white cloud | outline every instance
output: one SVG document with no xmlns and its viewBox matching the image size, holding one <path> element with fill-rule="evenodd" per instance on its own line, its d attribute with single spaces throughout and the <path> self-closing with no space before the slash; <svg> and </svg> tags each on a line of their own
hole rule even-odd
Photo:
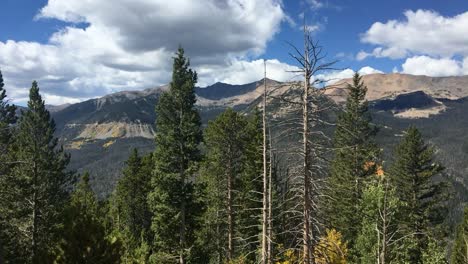
<svg viewBox="0 0 468 264">
<path fill-rule="evenodd" d="M 463 71 L 467 72 L 465 71 L 468 69 L 465 64 L 464 66 L 459 62 L 455 60 L 451 59 L 444 58 L 440 59 L 436 59 L 426 56 L 417 56 L 406 59 L 402 66 L 403 70 L 402 72 L 404 73 L 416 75 L 424 75 L 437 77 L 446 76 L 454 76 L 463 74 Z"/>
<path fill-rule="evenodd" d="M 359 51 L 356 55 L 356 60 L 360 61 L 363 60 L 372 55 L 371 53 L 367 53 L 367 52 L 360 50 L 362 51 Z"/>
<path fill-rule="evenodd" d="M 324 73 L 317 75 L 317 78 L 323 81 L 326 81 L 327 86 L 328 85 L 333 84 L 343 79 L 352 78 L 355 73 L 355 71 L 351 69 L 348 69 L 350 68 L 339 71 L 332 71 L 325 73 Z M 366 66 L 362 68 L 357 72 L 361 75 L 364 75 L 378 73 L 384 73 L 381 71 L 373 68 L 369 66 Z"/>
<path fill-rule="evenodd" d="M 242 71 L 241 65 L 256 65 L 250 58 L 262 54 L 267 44 L 278 31 L 282 21 L 287 21 L 280 0 L 222 0 L 197 1 L 185 0 L 164 1 L 160 0 L 120 0 L 116 1 L 96 0 L 49 0 L 47 5 L 39 11 L 36 19 L 56 19 L 71 23 L 68 26 L 54 33 L 46 44 L 11 40 L 0 42 L 0 66 L 9 87 L 9 94 L 17 101 L 24 100 L 25 92 L 33 79 L 37 79 L 47 101 L 70 102 L 94 97 L 115 91 L 147 88 L 167 83 L 170 79 L 173 52 L 180 43 L 191 59 L 193 67 L 197 70 L 211 73 L 200 74 L 200 82 L 207 82 L 219 78 L 216 69 L 230 69 L 223 72 L 232 74 L 231 81 L 235 81 L 235 69 Z M 240 78 L 249 79 L 246 73 L 240 73 Z"/>
<path fill-rule="evenodd" d="M 364 75 L 371 74 L 375 74 L 377 73 L 382 74 L 383 72 L 381 71 L 368 66 L 366 66 L 362 68 L 358 71 L 360 73 L 358 74 Z"/>
<path fill-rule="evenodd" d="M 324 5 L 322 1 L 323 0 L 306 0 L 307 4 L 311 7 L 310 8 L 314 10 L 319 9 L 323 7 L 324 7 Z"/>
<path fill-rule="evenodd" d="M 407 58 L 402 67 L 402 72 L 410 74 L 434 76 L 448 76 L 468 74 L 468 35 L 462 32 L 468 32 L 468 11 L 452 17 L 445 17 L 434 11 L 424 10 L 413 11 L 409 10 L 404 12 L 405 19 L 401 21 L 397 20 L 390 20 L 385 23 L 377 22 L 372 25 L 361 37 L 361 41 L 365 43 L 377 45 L 371 52 L 361 50 L 356 56 L 356 60 L 363 60 L 369 57 L 398 59 Z M 457 58 L 465 57 L 463 62 Z"/>
<path fill-rule="evenodd" d="M 465 57 L 462 64 L 463 72 L 464 75 L 468 75 L 468 57 Z"/>
<path fill-rule="evenodd" d="M 453 17 L 445 17 L 433 11 L 423 10 L 412 11 L 404 11 L 405 21 L 390 20 L 385 23 L 377 22 L 372 25 L 361 37 L 362 42 L 380 46 L 370 53 L 366 53 L 378 57 L 403 58 L 409 55 L 426 55 L 438 57 L 450 57 L 456 55 L 460 55 L 464 56 L 468 55 L 468 35 L 462 32 L 468 32 L 468 11 Z M 364 58 L 363 54 L 358 58 Z"/>
<path fill-rule="evenodd" d="M 217 82 L 221 82 L 233 84 L 243 84 L 253 82 L 262 79 L 264 76 L 264 61 L 260 59 L 258 60 L 249 61 L 243 60 L 234 60 L 230 62 L 228 66 L 211 67 L 205 68 L 201 67 L 198 72 L 200 79 L 200 85 L 206 85 Z M 279 81 L 290 81 L 297 78 L 299 74 L 291 72 L 299 70 L 297 67 L 281 62 L 276 59 L 266 60 L 267 79 L 268 78 Z"/>
<path fill-rule="evenodd" d="M 386 57 L 393 59 L 404 58 L 407 54 L 407 52 L 403 49 L 396 47 L 387 48 L 385 49 L 381 47 L 377 47 L 370 53 L 363 51 L 358 52 L 356 56 L 356 59 L 360 61 L 365 59 L 368 57 L 372 56 L 377 58 L 381 58 Z"/>
</svg>

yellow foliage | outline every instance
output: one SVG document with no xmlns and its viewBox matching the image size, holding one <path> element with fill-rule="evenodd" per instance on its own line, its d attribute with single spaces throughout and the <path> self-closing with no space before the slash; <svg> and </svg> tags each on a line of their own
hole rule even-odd
<svg viewBox="0 0 468 264">
<path fill-rule="evenodd" d="M 327 228 L 325 237 L 321 237 L 319 243 L 316 247 L 315 251 L 316 259 L 316 264 L 347 264 L 346 259 L 348 252 L 347 243 L 342 240 L 342 236 L 340 232 L 339 232 L 334 229 L 328 230 Z"/>
<path fill-rule="evenodd" d="M 288 249 L 284 251 L 283 252 L 279 257 L 278 260 L 273 263 L 277 264 L 297 264 L 301 261 L 300 260 L 298 252 L 293 249 Z M 281 246 L 280 247 L 281 249 Z"/>
</svg>

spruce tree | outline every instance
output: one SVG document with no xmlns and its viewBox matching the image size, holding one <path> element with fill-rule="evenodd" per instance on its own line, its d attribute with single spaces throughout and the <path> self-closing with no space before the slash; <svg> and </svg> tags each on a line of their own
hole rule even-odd
<svg viewBox="0 0 468 264">
<path fill-rule="evenodd" d="M 239 206 L 238 210 L 239 214 L 236 223 L 239 230 L 239 237 L 241 237 L 241 246 L 246 260 L 256 263 L 256 252 L 261 245 L 261 238 L 258 234 L 262 234 L 262 228 L 261 224 L 262 218 L 262 212 L 263 182 L 261 178 L 263 171 L 263 161 L 262 146 L 263 142 L 262 123 L 261 111 L 255 110 L 253 114 L 247 117 L 247 124 L 244 130 L 245 136 L 247 140 L 245 144 L 245 153 L 243 157 L 243 171 L 239 183 L 238 202 Z"/>
<path fill-rule="evenodd" d="M 7 99 L 6 90 L 4 89 L 4 85 L 3 76 L 0 70 L 0 155 L 6 154 L 7 146 L 11 138 L 11 131 L 10 127 L 16 120 L 16 116 L 15 114 L 16 108 L 14 105 L 10 105 Z M 0 176 L 3 174 L 0 170 Z"/>
<path fill-rule="evenodd" d="M 6 198 L 4 206 L 7 212 L 8 228 L 14 234 L 10 242 L 14 252 L 7 257 L 7 263 L 44 263 L 50 257 L 53 245 L 57 242 L 61 225 L 61 214 L 68 197 L 68 191 L 74 176 L 65 170 L 69 160 L 69 155 L 64 152 L 62 147 L 57 146 L 57 138 L 54 137 L 55 125 L 49 114 L 39 93 L 39 88 L 35 80 L 30 90 L 28 105 L 28 110 L 22 113 L 17 130 L 14 136 L 8 160 L 15 165 L 7 176 L 1 178 L 0 191 Z"/>
<path fill-rule="evenodd" d="M 137 149 L 133 149 L 131 154 L 126 163 L 126 167 L 123 170 L 123 177 L 118 181 L 115 193 L 112 200 L 113 205 L 117 219 L 115 227 L 124 239 L 125 252 L 124 257 L 132 256 L 134 251 L 138 248 L 142 242 L 150 243 L 152 238 L 151 231 L 151 219 L 152 215 L 148 207 L 147 197 L 151 189 L 152 154 L 142 157 L 138 153 Z"/>
<path fill-rule="evenodd" d="M 457 228 L 455 239 L 452 250 L 451 259 L 451 264 L 461 264 L 468 263 L 468 206 L 465 206 L 464 211 L 464 216 L 462 221 Z"/>
<path fill-rule="evenodd" d="M 228 109 L 218 116 L 215 121 L 210 121 L 204 135 L 207 151 L 203 172 L 203 179 L 207 186 L 208 209 L 205 218 L 209 228 L 214 232 L 213 237 L 216 245 L 214 258 L 219 262 L 231 262 L 235 256 L 235 229 L 234 224 L 238 214 L 236 204 L 238 185 L 243 168 L 242 159 L 245 154 L 245 136 L 244 129 L 247 123 L 244 117 L 231 109 Z"/>
<path fill-rule="evenodd" d="M 331 227 L 336 229 L 343 234 L 343 238 L 348 241 L 351 253 L 357 233 L 360 228 L 361 215 L 358 211 L 364 183 L 375 171 L 376 158 L 378 154 L 378 150 L 373 140 L 376 133 L 376 129 L 372 124 L 367 100 L 365 100 L 367 89 L 357 72 L 353 78 L 353 84 L 347 86 L 348 95 L 345 108 L 343 112 L 339 114 L 336 128 L 334 136 L 334 142 L 335 156 L 331 164 L 329 183 L 326 218 L 327 218 Z"/>
<path fill-rule="evenodd" d="M 152 229 L 154 233 L 154 248 L 155 252 L 152 257 L 155 262 L 160 263 L 168 262 L 173 263 L 177 260 L 181 264 L 187 263 L 188 259 L 194 257 L 191 250 L 195 240 L 195 232 L 198 228 L 199 216 L 202 211 L 197 196 L 197 192 L 195 174 L 200 156 L 199 145 L 202 139 L 201 123 L 199 114 L 195 106 L 196 99 L 195 92 L 195 85 L 197 81 L 197 74 L 189 68 L 190 64 L 180 47 L 174 59 L 172 80 L 169 91 L 162 94 L 156 107 L 157 118 L 156 123 L 156 133 L 155 137 L 156 149 L 154 153 L 154 168 L 152 180 L 152 190 L 149 195 L 149 205 L 153 214 L 152 223 Z"/>
<path fill-rule="evenodd" d="M 261 172 L 261 139 L 260 120 L 258 115 L 248 117 L 227 108 L 215 121 L 210 121 L 205 133 L 206 157 L 203 164 L 202 172 L 203 182 L 206 186 L 206 198 L 207 210 L 204 216 L 206 244 L 211 254 L 211 260 L 215 263 L 231 262 L 241 258 L 255 260 L 255 252 L 258 245 L 257 236 L 259 232 L 259 217 L 255 214 L 261 206 L 260 200 L 261 182 L 257 179 Z"/>
<path fill-rule="evenodd" d="M 7 162 L 7 153 L 11 139 L 12 133 L 12 129 L 11 125 L 16 121 L 16 114 L 15 116 L 16 106 L 8 104 L 8 102 L 2 74 L 0 70 L 0 165 L 0 183 L 2 183 L 1 178 L 8 174 L 8 171 L 11 166 Z M 6 203 L 8 198 L 3 195 L 4 193 L 0 191 L 0 263 L 4 263 L 4 258 L 5 252 L 9 250 L 3 247 L 6 247 L 6 242 L 12 238 L 8 238 L 8 232 L 11 236 L 11 233 L 7 230 L 8 226 L 7 224 L 8 219 L 4 218 L 7 213 L 3 210 L 6 210 L 5 201 Z"/>
<path fill-rule="evenodd" d="M 400 143 L 396 148 L 394 155 L 394 161 L 389 171 L 390 180 L 397 190 L 397 196 L 404 204 L 400 212 L 399 223 L 402 230 L 404 230 L 404 235 L 410 237 L 413 245 L 405 248 L 404 256 L 411 263 L 422 263 L 423 253 L 426 248 L 428 241 L 428 237 L 436 230 L 435 227 L 442 222 L 443 218 L 444 206 L 442 197 L 444 188 L 443 182 L 436 183 L 435 177 L 443 171 L 443 167 L 434 161 L 434 148 L 425 143 L 421 134 L 418 129 L 412 126 L 405 133 L 405 135 Z"/>
<path fill-rule="evenodd" d="M 104 264 L 119 263 L 120 257 L 120 241 L 114 238 L 108 238 L 102 220 L 99 209 L 99 205 L 95 193 L 93 192 L 89 183 L 89 174 L 85 173 L 72 195 L 64 215 L 64 228 L 61 236 L 61 240 L 58 244 L 57 253 L 55 257 L 54 263 L 78 264 L 85 263 L 99 263 Z"/>
</svg>

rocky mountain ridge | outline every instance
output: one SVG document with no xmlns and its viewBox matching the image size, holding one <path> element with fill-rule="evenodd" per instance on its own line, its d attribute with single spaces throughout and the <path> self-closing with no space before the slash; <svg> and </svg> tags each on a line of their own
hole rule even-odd
<svg viewBox="0 0 468 264">
<path fill-rule="evenodd" d="M 57 135 L 64 146 L 72 155 L 70 168 L 80 172 L 87 171 L 91 172 L 95 188 L 102 196 L 106 196 L 120 176 L 120 171 L 132 148 L 137 147 L 143 154 L 154 149 L 154 139 L 155 106 L 161 93 L 168 89 L 168 85 L 140 91 L 119 92 L 65 107 L 52 113 L 57 125 Z M 468 155 L 468 118 L 468 76 L 439 78 L 398 74 L 373 74 L 363 76 L 363 80 L 368 89 L 367 98 L 370 102 L 371 110 L 376 123 L 382 125 L 380 141 L 389 146 L 395 144 L 398 135 L 410 124 L 415 124 L 423 129 L 426 136 L 440 147 L 439 153 L 446 153 L 440 157 L 450 164 L 449 169 L 455 170 L 455 166 L 461 166 L 457 175 L 468 174 Z M 241 111 L 246 111 L 261 104 L 264 81 L 259 81 L 243 85 L 232 85 L 219 83 L 203 88 L 196 88 L 198 106 L 204 125 L 228 107 Z M 338 104 L 342 104 L 346 97 L 346 90 L 342 88 L 352 79 L 344 79 L 326 89 L 325 94 Z M 266 79 L 267 86 L 272 98 L 288 91 L 294 83 L 284 83 Z M 467 185 L 465 177 L 459 176 L 461 186 Z M 275 113 L 281 113 L 287 109 L 275 109 Z"/>
</svg>

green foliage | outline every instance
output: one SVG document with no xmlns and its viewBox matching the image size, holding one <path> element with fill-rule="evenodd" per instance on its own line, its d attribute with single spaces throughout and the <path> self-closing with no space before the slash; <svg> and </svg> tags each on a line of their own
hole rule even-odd
<svg viewBox="0 0 468 264">
<path fill-rule="evenodd" d="M 16 121 L 16 114 L 15 116 L 16 107 L 8 103 L 6 92 L 4 88 L 4 84 L 3 77 L 0 70 L 0 154 L 4 154 L 6 150 L 5 148 L 6 144 L 10 141 L 11 135 L 11 129 L 8 127 Z"/>
<path fill-rule="evenodd" d="M 375 171 L 374 167 L 378 154 L 378 150 L 373 140 L 376 133 L 376 129 L 371 123 L 371 118 L 368 107 L 368 103 L 365 99 L 367 89 L 364 85 L 359 74 L 356 73 L 353 78 L 353 84 L 347 87 L 348 95 L 345 111 L 339 114 L 336 128 L 334 138 L 335 157 L 331 164 L 329 182 L 329 190 L 328 197 L 332 197 L 327 202 L 327 209 L 326 216 L 330 222 L 330 226 L 335 228 L 342 233 L 345 240 L 350 241 L 350 247 L 352 248 L 358 231 L 360 227 L 361 218 L 361 214 L 357 213 L 359 203 L 362 193 L 363 184 Z M 367 165 L 372 163 L 372 167 Z"/>
<path fill-rule="evenodd" d="M 255 210 L 261 207 L 251 200 L 256 195 L 251 191 L 256 190 L 260 191 L 256 178 L 259 174 L 261 154 L 259 151 L 261 146 L 261 133 L 258 116 L 248 117 L 227 108 L 216 120 L 209 122 L 208 126 L 205 131 L 206 158 L 202 167 L 202 180 L 206 187 L 206 199 L 207 209 L 204 216 L 204 232 L 205 246 L 210 252 L 212 262 L 222 262 L 226 260 L 225 247 L 226 249 L 229 229 L 227 204 L 231 204 L 231 212 L 234 238 L 233 245 L 234 253 L 233 258 L 240 257 L 244 262 L 256 257 L 254 253 L 252 256 L 246 257 L 242 254 L 247 252 L 253 247 L 252 251 L 255 251 L 256 239 L 255 235 L 258 234 L 258 220 L 255 216 Z"/>
<path fill-rule="evenodd" d="M 71 197 L 71 200 L 64 215 L 64 228 L 61 234 L 61 238 L 54 263 L 89 263 L 104 264 L 119 263 L 121 243 L 116 237 L 107 237 L 106 231 L 102 221 L 96 197 L 89 184 L 89 174 L 85 173 Z"/>
<path fill-rule="evenodd" d="M 67 190 L 71 185 L 73 178 L 72 174 L 66 171 L 66 167 L 69 161 L 69 157 L 62 148 L 57 146 L 57 140 L 54 136 L 55 125 L 49 114 L 39 93 L 39 89 L 36 82 L 33 82 L 30 92 L 27 111 L 23 112 L 11 146 L 8 155 L 9 162 L 14 165 L 9 173 L 0 179 L 0 185 L 3 203 L 1 207 L 6 211 L 5 219 L 8 219 L 6 229 L 10 231 L 10 238 L 11 252 L 5 252 L 7 263 L 42 263 L 49 259 L 54 245 L 58 239 L 61 228 L 61 216 L 68 198 Z"/>
<path fill-rule="evenodd" d="M 464 216 L 462 221 L 457 228 L 455 239 L 452 250 L 451 261 L 452 264 L 461 264 L 468 263 L 468 206 L 465 206 L 464 211 Z"/>
<path fill-rule="evenodd" d="M 433 238 L 429 238 L 427 247 L 423 253 L 422 256 L 422 263 L 425 264 L 444 264 L 448 263 L 446 259 L 446 255 L 444 247 L 439 242 Z"/>
<path fill-rule="evenodd" d="M 116 189 L 111 201 L 113 210 L 112 214 L 115 219 L 114 227 L 115 231 L 121 234 L 125 248 L 124 259 L 134 254 L 133 251 L 140 251 L 140 253 L 136 252 L 137 255 L 142 255 L 141 251 L 144 251 L 140 244 L 150 244 L 152 240 L 151 225 L 151 219 L 152 215 L 147 204 L 147 197 L 151 189 L 151 173 L 153 164 L 152 159 L 152 154 L 142 157 L 139 156 L 137 149 L 133 149 L 124 169 L 122 178 L 118 182 Z"/>
<path fill-rule="evenodd" d="M 398 216 L 399 210 L 403 204 L 398 199 L 396 195 L 396 191 L 389 183 L 387 179 L 380 179 L 373 182 L 369 182 L 363 192 L 360 208 L 363 215 L 361 226 L 356 242 L 356 250 L 359 257 L 358 263 L 369 264 L 374 264 L 379 257 L 381 262 L 390 263 L 395 259 L 395 254 L 401 244 L 396 242 L 400 237 L 398 231 Z"/>
<path fill-rule="evenodd" d="M 261 223 L 262 193 L 263 189 L 260 175 L 262 175 L 262 142 L 263 138 L 261 112 L 255 111 L 248 119 L 247 125 L 244 131 L 247 141 L 243 160 L 244 168 L 239 183 L 239 193 L 238 200 L 239 206 L 238 210 L 239 214 L 236 223 L 239 227 L 240 237 L 242 237 L 240 245 L 243 249 L 246 261 L 255 262 L 257 256 L 254 254 L 260 246 L 259 234 L 261 233 Z"/>
<path fill-rule="evenodd" d="M 3 76 L 0 70 L 0 164 L 3 164 L 0 168 L 0 178 L 8 174 L 11 167 L 7 162 L 7 154 L 12 135 L 12 129 L 11 125 L 16 121 L 15 111 L 16 107 L 13 105 L 8 104 L 6 92 L 4 88 Z M 0 263 L 4 262 L 4 251 L 10 251 L 11 249 L 3 248 L 7 246 L 6 242 L 12 239 L 10 236 L 14 235 L 5 229 L 9 228 L 8 227 L 6 218 L 7 212 L 5 212 L 1 209 L 6 209 L 4 205 L 6 201 L 7 197 L 3 197 L 2 193 L 0 191 Z M 2 182 L 1 178 L 0 183 Z"/>
<path fill-rule="evenodd" d="M 153 214 L 152 223 L 152 230 L 154 234 L 154 258 L 160 256 L 167 256 L 186 259 L 191 257 L 195 239 L 194 235 L 199 226 L 199 217 L 203 210 L 198 195 L 198 188 L 194 182 L 197 163 L 200 159 L 199 145 L 202 139 L 200 116 L 195 107 L 196 98 L 194 91 L 194 86 L 197 80 L 197 75 L 189 67 L 189 61 L 185 58 L 183 49 L 179 48 L 174 60 L 172 80 L 169 91 L 162 94 L 156 109 L 157 116 L 155 141 L 157 146 L 154 155 L 154 168 L 152 180 L 152 189 L 148 198 L 150 209 Z"/>
<path fill-rule="evenodd" d="M 440 224 L 443 218 L 442 212 L 444 212 L 444 200 L 441 195 L 443 194 L 443 183 L 436 183 L 434 177 L 442 173 L 443 167 L 433 161 L 434 152 L 433 148 L 425 144 L 421 134 L 415 127 L 410 127 L 401 142 L 397 147 L 395 152 L 394 161 L 389 171 L 390 179 L 392 183 L 398 191 L 397 196 L 404 204 L 401 210 L 399 218 L 399 222 L 405 236 L 410 236 L 415 243 L 415 247 L 407 247 L 407 251 L 408 261 L 412 263 L 421 263 L 424 251 L 428 242 L 428 237 L 435 231 L 435 227 Z"/>
</svg>

